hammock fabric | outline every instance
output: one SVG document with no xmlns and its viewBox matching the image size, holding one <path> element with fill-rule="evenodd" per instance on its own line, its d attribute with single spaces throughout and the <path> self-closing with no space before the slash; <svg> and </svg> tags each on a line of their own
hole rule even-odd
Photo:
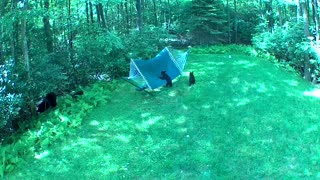
<svg viewBox="0 0 320 180">
<path fill-rule="evenodd" d="M 161 71 L 166 71 L 166 72 L 172 80 L 182 74 L 185 66 L 188 53 L 190 49 L 184 52 L 172 49 L 166 47 L 155 57 L 149 60 L 140 60 L 142 59 L 131 60 L 130 65 L 130 71 L 128 79 L 134 81 L 142 90 L 147 88 L 151 89 L 155 89 L 160 87 L 166 84 L 166 81 L 159 78 L 161 75 Z"/>
</svg>

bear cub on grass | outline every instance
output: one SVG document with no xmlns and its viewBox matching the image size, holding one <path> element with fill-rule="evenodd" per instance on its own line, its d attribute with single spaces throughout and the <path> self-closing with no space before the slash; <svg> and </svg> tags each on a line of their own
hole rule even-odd
<svg viewBox="0 0 320 180">
<path fill-rule="evenodd" d="M 37 111 L 41 113 L 50 108 L 51 107 L 55 107 L 57 104 L 56 100 L 57 98 L 56 94 L 53 92 L 51 92 L 47 94 L 46 97 L 43 98 L 41 103 L 36 107 L 38 107 Z"/>
<path fill-rule="evenodd" d="M 195 84 L 195 79 L 194 72 L 190 72 L 189 75 L 189 86 L 191 86 L 191 85 Z"/>
<path fill-rule="evenodd" d="M 167 84 L 166 82 L 166 86 L 172 87 L 172 80 L 166 72 L 167 71 L 161 71 L 161 77 L 159 77 L 160 79 L 165 80 L 166 80 Z"/>
</svg>

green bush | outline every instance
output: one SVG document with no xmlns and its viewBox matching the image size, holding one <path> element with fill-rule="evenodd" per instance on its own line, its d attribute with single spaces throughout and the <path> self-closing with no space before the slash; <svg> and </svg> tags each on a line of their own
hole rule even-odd
<svg viewBox="0 0 320 180">
<path fill-rule="evenodd" d="M 27 159 L 34 158 L 41 158 L 46 155 L 49 146 L 58 140 L 63 140 L 67 135 L 71 134 L 81 125 L 83 120 L 87 114 L 100 104 L 106 105 L 111 98 L 111 93 L 114 89 L 114 85 L 110 82 L 100 82 L 83 89 L 84 94 L 75 99 L 68 95 L 59 99 L 59 105 L 54 109 L 45 113 L 41 114 L 38 118 L 33 120 L 32 128 L 25 132 L 20 132 L 23 134 L 16 134 L 10 137 L 14 139 L 12 144 L 2 144 L 0 151 L 0 157 L 1 161 L 0 166 L 0 177 L 3 178 L 5 173 L 9 173 L 15 169 L 20 163 L 24 163 Z M 30 125 L 20 124 L 21 127 Z"/>
<path fill-rule="evenodd" d="M 1 65 L 0 66 L 0 128 L 3 128 L 13 117 L 17 116 L 20 108 L 19 108 L 22 103 L 22 94 L 16 93 L 19 92 L 19 91 L 17 83 L 16 84 L 17 80 L 14 75 L 14 62 L 12 58 L 10 61 L 5 64 Z"/>
<path fill-rule="evenodd" d="M 304 61 L 307 56 L 310 61 L 311 65 L 311 69 L 309 70 L 313 77 L 319 76 L 318 70 L 317 57 L 311 42 L 305 36 L 304 28 L 302 20 L 300 23 L 288 23 L 281 27 L 275 27 L 272 32 L 262 32 L 264 29 L 264 25 L 262 24 L 256 28 L 262 33 L 256 34 L 253 39 L 254 46 L 257 50 L 262 52 L 266 54 L 270 54 L 275 57 L 277 61 L 285 65 L 285 66 L 289 65 L 296 69 L 303 76 L 303 71 Z"/>
<path fill-rule="evenodd" d="M 128 54 L 128 58 L 136 59 L 140 58 L 144 59 L 148 59 L 152 58 L 161 50 L 167 45 L 165 41 L 166 38 L 170 38 L 171 36 L 166 32 L 168 31 L 160 27 L 149 26 L 145 26 L 141 31 L 137 30 L 132 30 L 128 35 L 124 35 L 122 38 L 124 39 L 124 43 Z"/>
<path fill-rule="evenodd" d="M 124 70 L 124 66 L 126 66 L 124 52 L 124 46 L 122 41 L 120 37 L 116 33 L 112 32 L 107 32 L 97 29 L 94 31 L 90 31 L 86 33 L 79 34 L 75 43 L 76 50 L 77 54 L 77 58 L 75 63 L 75 67 L 77 70 L 77 74 L 78 78 L 85 79 L 90 79 L 95 76 L 99 76 L 105 74 L 109 75 L 109 78 L 113 78 L 120 75 Z"/>
</svg>

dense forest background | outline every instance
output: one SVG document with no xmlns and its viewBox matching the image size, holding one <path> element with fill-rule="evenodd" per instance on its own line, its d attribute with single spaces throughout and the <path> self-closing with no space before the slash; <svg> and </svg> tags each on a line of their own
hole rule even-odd
<svg viewBox="0 0 320 180">
<path fill-rule="evenodd" d="M 127 75 L 129 62 L 131 58 L 149 59 L 164 47 L 170 45 L 176 48 L 184 48 L 190 45 L 195 46 L 207 46 L 220 44 L 241 44 L 253 46 L 256 50 L 256 55 L 275 57 L 277 62 L 293 69 L 308 81 L 317 83 L 320 75 L 317 54 L 319 35 L 319 0 L 313 0 L 210 0 L 97 0 L 93 1 L 81 0 L 1 0 L 0 8 L 0 126 L 4 128 L 3 132 L 9 133 L 5 126 L 11 127 L 10 122 L 16 119 L 29 119 L 36 114 L 36 102 L 48 92 L 56 92 L 60 95 L 66 94 L 73 90 L 99 80 L 104 79 L 110 81 L 115 78 Z"/>
</svg>

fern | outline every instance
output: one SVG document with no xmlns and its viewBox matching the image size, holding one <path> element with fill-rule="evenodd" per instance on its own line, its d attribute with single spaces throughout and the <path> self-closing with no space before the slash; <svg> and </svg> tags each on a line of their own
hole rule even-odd
<svg viewBox="0 0 320 180">
<path fill-rule="evenodd" d="M 74 133 L 76 128 L 80 127 L 84 118 L 84 117 L 98 105 L 108 103 L 111 98 L 111 92 L 115 89 L 113 84 L 105 82 L 103 83 L 97 83 L 84 89 L 84 95 L 79 97 L 75 101 L 71 96 L 67 96 L 59 100 L 59 105 L 55 110 L 50 112 L 41 114 L 33 125 L 33 128 L 24 133 L 17 142 L 3 146 L 1 149 L 0 159 L 2 163 L 0 167 L 0 177 L 3 177 L 5 173 L 11 172 L 16 166 L 27 158 L 33 158 L 50 147 L 53 142 L 64 138 L 66 135 Z"/>
</svg>

